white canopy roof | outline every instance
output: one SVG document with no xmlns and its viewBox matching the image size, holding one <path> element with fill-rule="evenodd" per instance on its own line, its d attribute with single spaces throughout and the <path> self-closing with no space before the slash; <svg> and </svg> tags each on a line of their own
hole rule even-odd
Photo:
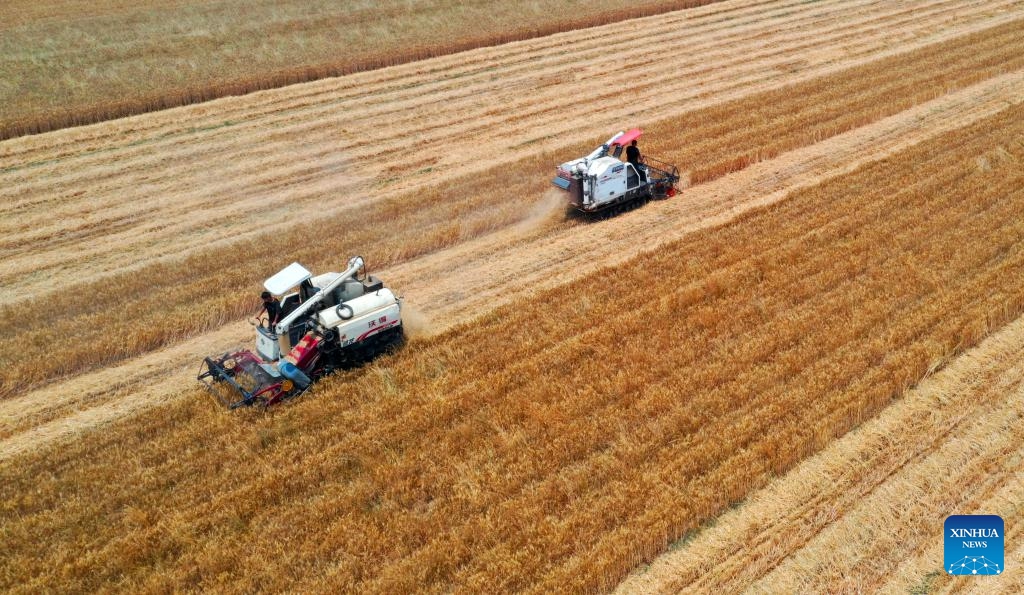
<svg viewBox="0 0 1024 595">
<path fill-rule="evenodd" d="M 295 261 L 265 281 L 264 286 L 270 293 L 277 295 L 283 295 L 290 289 L 298 285 L 303 281 L 311 277 L 313 274 L 300 264 Z"/>
</svg>

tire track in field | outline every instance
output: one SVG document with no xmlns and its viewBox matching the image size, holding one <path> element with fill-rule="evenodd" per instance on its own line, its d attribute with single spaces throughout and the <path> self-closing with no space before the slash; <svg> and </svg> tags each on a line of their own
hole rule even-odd
<svg viewBox="0 0 1024 595">
<path fill-rule="evenodd" d="M 611 220 L 566 228 L 545 226 L 541 219 L 536 228 L 507 230 L 399 265 L 379 273 L 406 298 L 409 306 L 429 319 L 430 332 L 439 332 L 521 296 L 561 284 L 595 270 L 615 264 L 700 228 L 721 224 L 743 212 L 784 198 L 788 192 L 844 173 L 946 131 L 967 125 L 1024 99 L 1024 71 L 993 78 L 864 127 L 782 155 L 710 183 L 692 188 L 676 199 L 654 203 Z M 193 385 L 200 354 L 219 353 L 249 342 L 252 333 L 247 324 L 238 323 L 113 367 L 67 379 L 22 396 L 0 401 L 0 460 L 70 437 L 136 411 L 185 394 L 194 397 Z"/>
<path fill-rule="evenodd" d="M 710 21 L 693 31 L 684 28 L 688 12 L 674 13 L 660 60 L 625 69 L 609 68 L 623 58 L 611 51 L 594 57 L 596 72 L 537 93 L 520 90 L 546 77 L 567 77 L 577 53 L 596 50 L 572 46 L 571 34 L 562 41 L 573 50 L 560 61 L 531 70 L 517 62 L 507 77 L 498 53 L 492 71 L 484 70 L 467 83 L 479 99 L 437 105 L 451 89 L 426 94 L 414 86 L 389 98 L 410 112 L 417 92 L 421 115 L 390 125 L 391 115 L 373 116 L 379 105 L 360 96 L 345 103 L 325 92 L 306 107 L 275 103 L 278 113 L 248 117 L 244 123 L 224 127 L 222 119 L 266 97 L 261 94 L 88 127 L 107 144 L 82 139 L 83 153 L 69 155 L 67 147 L 54 150 L 51 164 L 5 171 L 3 198 L 12 200 L 10 215 L 0 224 L 10 256 L 0 266 L 5 289 L 0 301 L 17 301 L 21 295 L 60 285 L 59 275 L 73 270 L 79 282 L 159 261 L 180 259 L 200 247 L 258 237 L 307 217 L 318 217 L 437 184 L 446 179 L 494 167 L 516 151 L 540 152 L 601 136 L 624 121 L 659 118 L 790 83 L 1021 17 L 1024 7 L 1007 0 L 966 3 L 937 0 L 929 3 L 826 3 L 806 15 L 792 16 L 789 2 L 748 9 L 736 20 Z M 654 80 L 650 96 L 627 105 L 595 90 L 608 85 L 617 88 L 636 78 Z M 31 161 L 46 160 L 45 144 L 85 134 L 76 129 L 2 143 L 0 149 L 16 152 L 19 144 L 33 147 Z M 115 134 L 114 130 L 161 118 L 179 121 L 177 132 Z M 577 98 L 571 110 L 587 113 L 586 127 L 564 116 L 564 96 Z M 52 222 L 54 213 L 41 217 L 57 199 L 61 220 L 81 220 L 72 231 Z M 378 135 L 397 139 L 376 152 L 358 153 Z M 652 21 L 642 20 L 619 28 L 645 38 Z M 207 114 L 207 121 L 188 122 L 191 113 Z M 678 70 L 666 75 L 662 64 L 672 62 Z M 418 83 L 431 78 L 406 69 Z M 121 253 L 131 250 L 134 262 L 126 265 Z M 351 80 L 333 81 L 335 92 Z M 72 265 L 65 255 L 72 250 L 78 257 Z M 528 149 L 510 149 L 515 143 L 528 143 Z M 267 95 L 287 98 L 285 89 Z M 725 66 L 707 67 L 708 58 Z M 388 177 L 409 176 L 387 184 Z M 646 43 L 660 44 L 656 35 Z"/>
</svg>

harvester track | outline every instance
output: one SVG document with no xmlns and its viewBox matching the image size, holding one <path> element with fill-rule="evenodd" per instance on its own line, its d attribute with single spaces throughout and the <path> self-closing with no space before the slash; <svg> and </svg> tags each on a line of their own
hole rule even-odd
<svg viewBox="0 0 1024 595">
<path fill-rule="evenodd" d="M 978 461 L 1020 461 L 1024 454 L 1020 425 L 1008 422 L 1024 415 L 1024 317 L 1004 328 L 905 395 L 898 403 L 748 498 L 747 502 L 717 519 L 715 525 L 654 561 L 646 570 L 634 573 L 618 587 L 620 593 L 674 593 L 686 590 L 837 592 L 842 591 L 914 591 L 919 576 L 933 576 L 942 563 L 942 524 L 947 514 L 1002 514 L 1008 535 L 1020 535 L 1021 529 L 1015 510 L 1024 495 L 1024 476 L 973 464 Z M 1010 592 L 1015 578 L 1010 572 L 977 584 L 987 592 Z M 1007 567 L 1021 561 L 1021 548 L 1007 548 Z M 907 502 L 907 491 L 926 484 L 930 489 L 917 492 L 915 502 Z M 954 586 L 948 577 L 940 577 L 930 590 Z"/>
</svg>

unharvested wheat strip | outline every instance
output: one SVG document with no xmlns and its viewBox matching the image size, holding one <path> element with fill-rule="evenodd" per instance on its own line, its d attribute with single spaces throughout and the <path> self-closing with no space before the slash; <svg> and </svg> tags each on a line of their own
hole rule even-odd
<svg viewBox="0 0 1024 595">
<path fill-rule="evenodd" d="M 953 93 L 876 123 L 756 165 L 711 183 L 693 188 L 681 198 L 588 226 L 588 233 L 581 235 L 573 228 L 554 233 L 523 234 L 523 230 L 482 239 L 397 266 L 381 273 L 406 296 L 409 303 L 429 316 L 439 331 L 523 295 L 567 281 L 564 274 L 556 279 L 549 274 L 551 270 L 571 271 L 572 277 L 619 262 L 702 227 L 720 224 L 750 209 L 780 200 L 793 189 L 805 187 L 887 156 L 939 133 L 965 126 L 1024 98 L 1024 73 L 1012 73 Z M 159 402 L 192 380 L 190 374 L 177 376 L 159 384 L 166 391 L 115 397 L 82 387 L 115 385 L 133 369 L 166 365 L 168 369 L 179 369 L 195 361 L 195 353 L 223 352 L 237 345 L 248 325 L 236 324 L 225 328 L 226 335 L 212 335 L 187 348 L 149 354 L 111 369 L 93 372 L 17 398 L 4 407 L 12 428 L 29 428 L 27 419 L 39 420 L 39 428 L 30 433 L 18 432 L 0 442 L 0 458 L 58 439 L 74 436 L 79 430 L 116 419 L 120 412 Z M 68 410 L 69 402 L 88 409 L 81 411 Z M 82 394 L 92 395 L 86 400 L 78 400 Z M 61 416 L 46 422 L 55 412 Z"/>
<path fill-rule="evenodd" d="M 1001 330 L 908 393 L 900 402 L 888 408 L 881 416 L 853 432 L 750 497 L 748 502 L 716 519 L 713 527 L 700 533 L 694 540 L 660 557 L 646 569 L 632 575 L 620 585 L 619 592 L 673 592 L 683 588 L 709 589 L 713 586 L 735 590 L 743 588 L 772 569 L 777 561 L 814 539 L 822 529 L 839 523 L 866 495 L 894 482 L 900 472 L 916 467 L 958 435 L 961 426 L 973 424 L 974 414 L 988 415 L 988 423 L 998 423 L 998 418 L 991 418 L 991 408 L 1012 394 L 1020 407 L 1024 368 L 1019 364 L 1024 353 L 1024 317 Z"/>
<path fill-rule="evenodd" d="M 106 265 L 106 269 L 110 270 L 115 268 L 117 266 L 115 263 L 111 263 L 111 264 Z M 449 173 L 449 171 L 445 170 L 445 174 Z"/>
<path fill-rule="evenodd" d="M 66 423 L 77 418 L 84 422 L 91 417 L 98 419 L 112 414 L 96 405 L 121 402 L 121 413 L 156 404 L 192 387 L 198 368 L 196 354 L 224 351 L 230 346 L 247 342 L 251 337 L 251 326 L 244 324 L 231 324 L 221 329 L 152 353 L 144 358 L 137 358 L 123 365 L 76 377 L 73 390 L 68 392 L 65 380 L 15 399 L 0 400 L 0 440 L 6 440 L 12 436 L 35 435 L 29 442 L 45 443 L 73 430 L 77 422 Z"/>
</svg>

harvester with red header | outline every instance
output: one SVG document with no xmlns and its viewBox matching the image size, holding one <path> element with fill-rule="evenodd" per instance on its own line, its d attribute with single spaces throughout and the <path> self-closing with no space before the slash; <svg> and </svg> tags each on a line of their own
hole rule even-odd
<svg viewBox="0 0 1024 595">
<path fill-rule="evenodd" d="M 353 257 L 343 273 L 326 273 L 315 277 L 299 263 L 293 263 L 265 281 L 264 286 L 272 295 L 281 297 L 280 320 L 273 326 L 265 319 L 256 320 L 256 352 L 243 350 L 205 358 L 198 379 L 225 405 L 232 409 L 252 405 L 269 406 L 301 394 L 320 378 L 334 371 L 360 365 L 403 341 L 401 302 L 380 280 L 366 274 L 362 257 Z"/>
<path fill-rule="evenodd" d="M 558 165 L 553 184 L 567 192 L 569 204 L 576 210 L 586 213 L 613 214 L 639 206 L 649 200 L 670 197 L 676 193 L 675 185 L 679 180 L 679 172 L 675 166 L 645 155 L 634 162 L 620 160 L 623 150 L 642 135 L 642 129 L 637 128 L 624 132 L 619 132 L 587 156 Z"/>
</svg>

